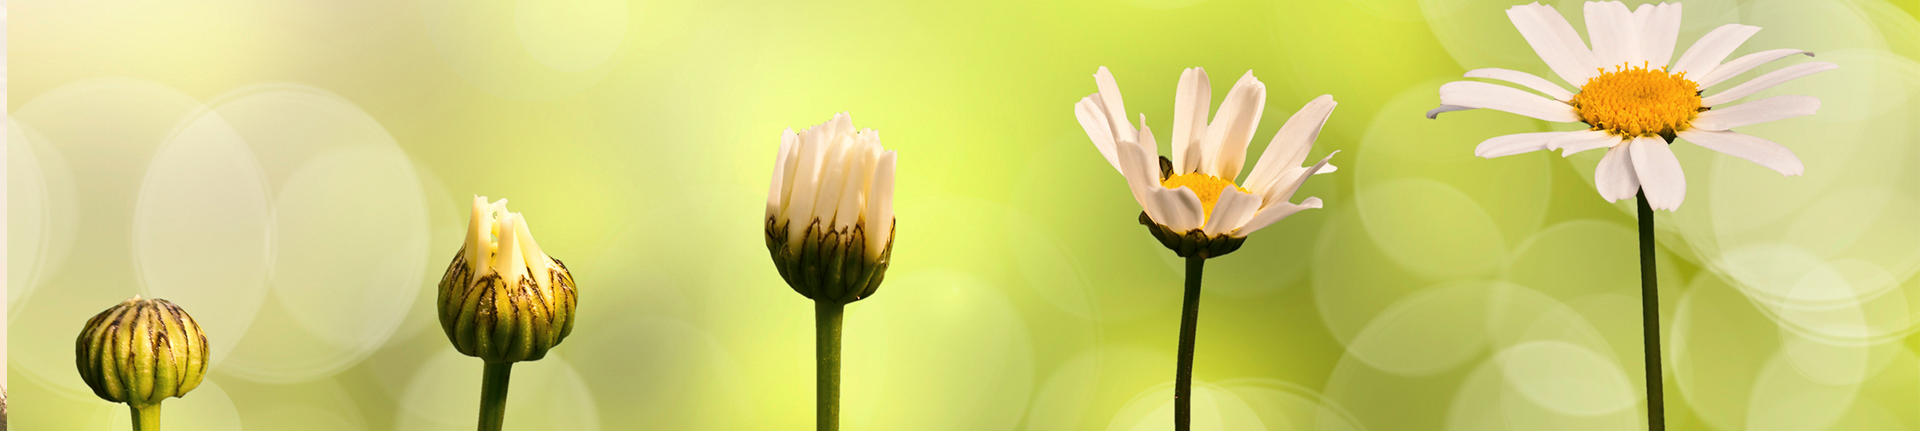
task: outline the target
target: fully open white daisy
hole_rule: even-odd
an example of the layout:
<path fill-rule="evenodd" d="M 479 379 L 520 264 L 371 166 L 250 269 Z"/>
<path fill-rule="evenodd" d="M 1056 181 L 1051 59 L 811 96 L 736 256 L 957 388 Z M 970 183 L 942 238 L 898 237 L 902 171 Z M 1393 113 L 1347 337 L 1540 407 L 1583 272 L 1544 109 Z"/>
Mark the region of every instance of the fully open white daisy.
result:
<path fill-rule="evenodd" d="M 1608 202 L 1631 197 L 1642 188 L 1653 209 L 1675 210 L 1684 199 L 1686 182 L 1679 163 L 1667 145 L 1675 138 L 1756 163 L 1788 176 L 1801 175 L 1805 167 L 1791 151 L 1775 142 L 1730 130 L 1737 127 L 1812 114 L 1821 106 L 1819 98 L 1789 94 L 1738 104 L 1731 103 L 1786 81 L 1838 67 L 1828 62 L 1808 62 L 1785 67 L 1703 97 L 1703 91 L 1768 62 L 1810 52 L 1794 49 L 1763 50 L 1725 62 L 1725 58 L 1761 28 L 1727 23 L 1705 35 L 1670 64 L 1682 18 L 1680 3 L 1645 4 L 1631 11 L 1619 1 L 1585 3 L 1584 10 L 1590 48 L 1554 8 L 1536 3 L 1512 7 L 1506 11 L 1516 28 L 1553 72 L 1578 90 L 1569 91 L 1555 83 L 1525 72 L 1493 68 L 1469 71 L 1465 77 L 1503 80 L 1537 92 L 1483 82 L 1466 81 L 1447 83 L 1440 88 L 1441 106 L 1428 113 L 1429 119 L 1447 111 L 1488 108 L 1555 122 L 1581 122 L 1591 126 L 1585 131 L 1528 133 L 1494 137 L 1478 145 L 1477 156 L 1490 158 L 1541 150 L 1562 149 L 1563 156 L 1594 149 L 1608 148 L 1595 172 L 1596 188 Z"/>
<path fill-rule="evenodd" d="M 1197 231 L 1203 235 L 1195 239 L 1243 239 L 1249 234 L 1304 209 L 1321 207 L 1321 200 L 1311 196 L 1297 204 L 1289 201 L 1307 177 L 1335 171 L 1328 163 L 1332 153 L 1315 165 L 1301 166 L 1336 103 L 1327 94 L 1314 99 L 1284 123 L 1246 179 L 1240 186 L 1234 183 L 1245 163 L 1246 152 L 1264 110 L 1266 87 L 1249 71 L 1231 88 L 1211 122 L 1207 121 L 1212 91 L 1203 68 L 1187 68 L 1181 76 L 1176 95 L 1171 160 L 1157 158 L 1157 142 L 1142 113 L 1138 130 L 1129 123 L 1117 83 L 1107 68 L 1101 67 L 1094 76 L 1099 91 L 1080 100 L 1075 107 L 1076 117 L 1103 156 L 1123 175 L 1134 197 L 1150 219 L 1173 235 L 1188 236 Z"/>

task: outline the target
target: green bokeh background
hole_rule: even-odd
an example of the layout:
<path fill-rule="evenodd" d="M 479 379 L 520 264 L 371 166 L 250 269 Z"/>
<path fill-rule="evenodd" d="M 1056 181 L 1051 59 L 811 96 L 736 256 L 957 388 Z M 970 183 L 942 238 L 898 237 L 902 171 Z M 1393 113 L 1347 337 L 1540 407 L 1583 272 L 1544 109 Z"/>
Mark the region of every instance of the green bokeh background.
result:
<path fill-rule="evenodd" d="M 1313 178 L 1301 193 L 1328 202 L 1253 235 L 1241 251 L 1208 263 L 1196 365 L 1201 430 L 1642 429 L 1637 268 L 1629 203 L 1604 203 L 1590 185 L 1597 153 L 1474 159 L 1471 148 L 1486 137 L 1561 127 L 1498 112 L 1465 112 L 1425 121 L 1439 85 L 1472 68 L 1503 67 L 1550 76 L 1501 13 L 1513 0 L 798 2 L 551 0 L 119 3 L 16 1 L 8 9 L 9 378 L 14 426 L 23 430 L 126 429 L 126 410 L 88 394 L 71 367 L 71 338 L 89 316 L 135 293 L 170 297 L 200 318 L 226 353 L 203 388 L 165 404 L 168 430 L 465 429 L 473 424 L 481 363 L 455 354 L 434 322 L 431 287 L 460 242 L 469 194 L 508 198 L 531 222 L 544 249 L 570 266 L 582 289 L 577 330 L 548 359 L 515 367 L 509 429 L 803 429 L 812 423 L 811 305 L 780 282 L 764 251 L 759 221 L 778 135 L 846 111 L 899 152 L 896 261 L 878 295 L 848 307 L 844 407 L 847 430 L 1166 429 L 1179 307 L 1180 262 L 1145 233 L 1121 177 L 1100 158 L 1070 113 L 1099 65 L 1114 70 L 1129 105 L 1165 136 L 1181 68 L 1208 67 L 1217 99 L 1248 69 L 1268 84 L 1267 113 L 1250 151 L 1254 158 L 1289 114 L 1320 93 L 1341 101 L 1310 157 L 1338 150 L 1338 173 Z M 1736 54 L 1786 47 L 1813 50 L 1842 68 L 1767 91 L 1822 97 L 1822 114 L 1743 129 L 1793 148 L 1809 169 L 1796 179 L 1685 144 L 1676 145 L 1691 187 L 1680 211 L 1659 216 L 1667 407 L 1673 429 L 1920 429 L 1920 280 L 1920 121 L 1920 2 L 1905 0 L 1689 0 L 1679 49 L 1723 22 L 1766 27 Z M 1579 2 L 1550 2 L 1570 14 Z"/>

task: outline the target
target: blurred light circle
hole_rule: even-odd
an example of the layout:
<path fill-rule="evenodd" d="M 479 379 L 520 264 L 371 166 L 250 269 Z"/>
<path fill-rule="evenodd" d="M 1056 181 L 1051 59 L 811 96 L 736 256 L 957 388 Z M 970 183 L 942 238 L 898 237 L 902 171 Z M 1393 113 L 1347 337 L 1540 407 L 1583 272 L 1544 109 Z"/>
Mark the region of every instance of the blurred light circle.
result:
<path fill-rule="evenodd" d="M 1329 220 L 1315 241 L 1316 246 L 1310 257 L 1313 269 L 1310 273 L 1314 299 L 1320 318 L 1334 338 L 1344 346 L 1350 345 L 1359 334 L 1380 313 L 1396 302 L 1432 285 L 1430 281 L 1412 274 L 1396 265 L 1372 240 L 1356 216 L 1354 207 L 1330 209 Z"/>
<path fill-rule="evenodd" d="M 1751 398 L 1756 380 L 1768 361 L 1780 348 L 1781 341 L 1774 323 L 1740 292 L 1711 274 L 1701 273 L 1692 280 L 1679 304 L 1668 340 L 1674 382 L 1694 415 L 1703 422 L 1717 429 L 1747 429 Z"/>
<path fill-rule="evenodd" d="M 1468 196 L 1447 184 L 1425 179 L 1399 179 L 1384 182 L 1360 190 L 1356 198 L 1361 218 L 1378 247 L 1397 264 L 1415 273 L 1436 278 L 1460 277 L 1489 273 L 1506 263 L 1506 248 L 1500 233 L 1484 210 Z"/>
<path fill-rule="evenodd" d="M 1637 235 L 1633 229 L 1614 222 L 1585 219 L 1564 222 L 1550 226 L 1524 241 L 1518 249 L 1503 278 L 1508 281 L 1535 289 L 1556 297 L 1569 298 L 1589 294 L 1638 290 L 1640 280 Z"/>
<path fill-rule="evenodd" d="M 1222 431 L 1231 430 L 1268 431 L 1258 414 L 1233 392 L 1212 384 L 1197 381 L 1192 385 L 1191 429 L 1205 431 L 1218 430 Z M 1106 429 L 1110 431 L 1142 431 L 1167 429 L 1172 426 L 1174 419 L 1174 389 L 1170 383 L 1165 383 L 1138 395 L 1119 411 Z"/>
<path fill-rule="evenodd" d="M 622 0 L 516 0 L 514 16 L 515 28 L 528 53 L 544 65 L 562 72 L 579 72 L 598 66 L 613 57 L 626 35 L 628 23 L 628 3 Z"/>
<path fill-rule="evenodd" d="M 1368 232 L 1395 263 L 1416 274 L 1433 279 L 1491 275 L 1507 262 L 1511 244 L 1538 231 L 1545 217 L 1552 190 L 1551 155 L 1537 152 L 1487 160 L 1474 156 L 1474 147 L 1484 140 L 1502 135 L 1543 131 L 1541 122 L 1524 117 L 1486 110 L 1449 113 L 1443 121 L 1406 121 L 1403 112 L 1422 112 L 1433 107 L 1434 95 L 1446 80 L 1431 80 L 1405 88 L 1384 104 L 1365 131 L 1351 165 L 1355 195 L 1353 199 Z"/>
<path fill-rule="evenodd" d="M 1761 431 L 1800 431 L 1823 430 L 1836 423 L 1855 401 L 1859 388 L 1857 384 L 1827 385 L 1814 380 L 1794 369 L 1785 356 L 1785 351 L 1770 357 L 1759 375 L 1755 377 L 1746 417 L 1747 429 Z"/>
<path fill-rule="evenodd" d="M 1034 350 L 1026 324 L 998 288 L 967 273 L 946 269 L 906 271 L 894 266 L 881 293 L 848 307 L 843 363 L 843 416 L 845 423 L 871 429 L 1010 430 L 1017 426 L 1026 409 L 1034 381 Z"/>
<path fill-rule="evenodd" d="M 20 315 L 20 311 L 49 269 L 60 267 L 74 239 L 75 190 L 71 173 L 64 157 L 39 134 L 12 118 L 8 118 L 6 126 L 7 140 L 7 262 L 7 302 L 9 321 Z"/>
<path fill-rule="evenodd" d="M 1486 308 L 1490 301 L 1490 283 L 1483 281 L 1462 281 L 1435 286 L 1395 303 L 1377 315 L 1347 347 L 1347 353 L 1381 370 L 1407 376 L 1431 375 L 1455 368 L 1484 353 L 1487 345 Z"/>
<path fill-rule="evenodd" d="M 73 339 L 86 319 L 142 291 L 130 246 L 130 228 L 144 173 L 155 152 L 201 104 L 178 90 L 152 82 L 128 78 L 96 78 L 61 85 L 27 101 L 10 114 L 9 136 L 19 130 L 28 140 L 9 144 L 9 153 L 31 147 L 46 182 L 42 254 L 39 270 L 16 267 L 15 271 L 34 271 L 35 284 L 47 286 L 22 295 L 7 318 L 15 322 L 51 322 L 47 330 L 10 331 L 8 338 L 10 374 L 24 376 L 69 399 L 97 400 L 81 379 L 74 378 Z M 11 295 L 23 286 L 9 285 Z M 185 304 L 191 313 L 200 310 Z"/>
<path fill-rule="evenodd" d="M 251 145 L 274 188 L 276 254 L 270 281 L 275 306 L 255 322 L 256 329 L 237 345 L 225 372 L 264 383 L 289 383 L 323 378 L 354 365 L 385 343 L 410 310 L 424 279 L 442 268 L 427 269 L 428 262 L 446 262 L 446 255 L 429 252 L 425 199 L 411 160 L 377 121 L 349 101 L 317 89 L 291 85 L 270 85 L 240 89 L 222 98 L 213 109 Z"/>
<path fill-rule="evenodd" d="M 446 65 L 472 85 L 496 96 L 519 101 L 546 101 L 573 95 L 599 82 L 613 70 L 623 55 L 619 48 L 627 38 L 631 18 L 626 2 L 605 0 L 490 0 L 480 1 L 424 0 L 420 3 L 427 33 Z"/>
<path fill-rule="evenodd" d="M 135 264 L 148 297 L 165 298 L 188 309 L 208 334 L 211 363 L 220 364 L 245 334 L 265 298 L 274 258 L 274 218 L 266 180 L 246 143 L 219 114 L 209 111 L 189 121 L 159 149 L 148 166 L 132 216 L 131 245 Z"/>
<path fill-rule="evenodd" d="M 232 399 L 213 379 L 206 379 L 186 396 L 165 401 L 162 406 L 161 428 L 179 430 L 236 431 L 243 429 L 241 417 Z M 132 422 L 131 411 L 123 405 L 116 404 L 104 419 L 104 423 L 95 423 L 91 429 L 129 429 Z"/>
<path fill-rule="evenodd" d="M 1009 209 L 1006 218 L 1007 235 L 1019 239 L 1020 246 L 1010 247 L 1011 259 L 1031 287 L 1050 304 L 1077 318 L 1097 321 L 1098 306 L 1088 286 L 1082 265 L 1062 245 L 1047 228 L 1036 220 L 1018 211 Z"/>
<path fill-rule="evenodd" d="M 1267 431 L 1360 431 L 1366 429 L 1347 412 L 1337 404 L 1322 397 L 1318 392 L 1289 382 L 1265 378 L 1239 378 L 1217 382 L 1217 386 L 1234 394 L 1254 412 Z"/>
<path fill-rule="evenodd" d="M 752 414 L 750 400 L 758 396 L 741 371 L 739 362 L 714 335 L 693 324 L 674 318 L 643 313 L 624 313 L 602 317 L 593 326 L 579 326 L 559 349 L 565 350 L 574 368 L 584 375 L 596 376 L 588 387 L 599 404 L 624 407 L 604 412 L 606 421 L 644 429 L 666 429 L 692 427 L 722 429 L 748 429 L 766 426 Z M 811 361 L 797 360 L 793 364 L 811 370 Z"/>
<path fill-rule="evenodd" d="M 1060 430 L 1079 429 L 1094 400 L 1100 381 L 1101 363 L 1099 351 L 1089 350 L 1074 355 L 1055 368 L 1034 392 L 1034 398 L 1024 423 L 1027 430 Z"/>
<path fill-rule="evenodd" d="M 542 360 L 515 363 L 512 370 L 503 429 L 525 430 L 592 431 L 601 429 L 597 401 L 589 391 L 588 383 L 555 350 Z M 479 413 L 479 399 L 484 362 L 448 349 L 436 355 L 411 378 L 394 414 L 394 428 L 409 430 L 463 430 L 474 427 Z"/>
<path fill-rule="evenodd" d="M 1527 399 L 1541 406 L 1560 413 L 1578 416 L 1598 416 L 1631 409 L 1636 401 L 1633 385 L 1627 378 L 1620 366 L 1611 359 L 1581 346 L 1559 341 L 1533 341 L 1514 346 L 1499 353 L 1497 357 L 1508 384 Z"/>

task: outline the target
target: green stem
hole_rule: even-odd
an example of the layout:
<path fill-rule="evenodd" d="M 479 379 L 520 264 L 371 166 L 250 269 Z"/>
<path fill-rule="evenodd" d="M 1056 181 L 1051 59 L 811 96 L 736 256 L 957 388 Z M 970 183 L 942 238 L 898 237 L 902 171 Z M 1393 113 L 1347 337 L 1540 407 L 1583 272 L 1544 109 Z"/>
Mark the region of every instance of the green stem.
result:
<path fill-rule="evenodd" d="M 1638 205 L 1639 244 L 1642 289 L 1644 355 L 1648 411 L 1649 431 L 1664 431 L 1665 427 L 1660 347 L 1660 326 L 1655 256 L 1654 215 L 1645 195 L 1642 191 L 1637 195 Z"/>
<path fill-rule="evenodd" d="M 1186 283 L 1179 336 L 1175 389 L 1175 431 L 1188 431 L 1191 426 L 1191 400 L 1192 372 L 1202 278 L 1205 257 L 1187 257 Z"/>
<path fill-rule="evenodd" d="M 844 304 L 825 300 L 816 300 L 816 307 L 817 402 L 817 431 L 837 431 L 839 423 L 839 409 L 842 326 Z"/>
<path fill-rule="evenodd" d="M 134 431 L 159 431 L 161 428 L 161 407 L 159 403 L 143 406 L 130 406 L 132 414 L 133 427 Z"/>
<path fill-rule="evenodd" d="M 487 362 L 484 369 L 478 431 L 501 431 L 504 421 L 504 414 L 510 380 L 512 362 Z"/>

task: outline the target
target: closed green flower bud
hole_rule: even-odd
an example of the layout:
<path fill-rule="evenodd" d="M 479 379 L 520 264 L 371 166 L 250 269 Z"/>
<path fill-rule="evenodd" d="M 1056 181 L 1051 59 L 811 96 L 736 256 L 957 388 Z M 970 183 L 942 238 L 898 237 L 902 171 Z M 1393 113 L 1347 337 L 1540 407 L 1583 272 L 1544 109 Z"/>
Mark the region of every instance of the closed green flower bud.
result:
<path fill-rule="evenodd" d="M 453 259 L 439 284 L 438 311 L 443 330 L 460 353 L 481 358 L 489 363 L 506 363 L 541 359 L 570 333 L 575 319 L 577 292 L 573 278 L 563 263 L 543 253 L 530 232 L 523 215 L 506 211 L 504 199 L 489 204 L 485 197 L 475 196 L 466 243 Z"/>
<path fill-rule="evenodd" d="M 177 305 L 162 299 L 144 300 L 137 295 L 96 315 L 88 321 L 76 341 L 76 363 L 80 375 L 97 396 L 109 401 L 128 404 L 137 410 L 158 406 L 167 397 L 182 397 L 201 383 L 208 368 L 208 343 L 202 329 L 193 318 Z"/>
<path fill-rule="evenodd" d="M 827 123 L 796 133 L 790 128 L 783 135 L 768 198 L 765 225 L 766 243 L 777 271 L 793 289 L 807 298 L 844 305 L 870 296 L 878 290 L 890 261 L 894 232 L 892 201 L 896 153 L 882 148 L 877 131 L 870 129 L 855 130 L 848 115 L 842 112 Z"/>

